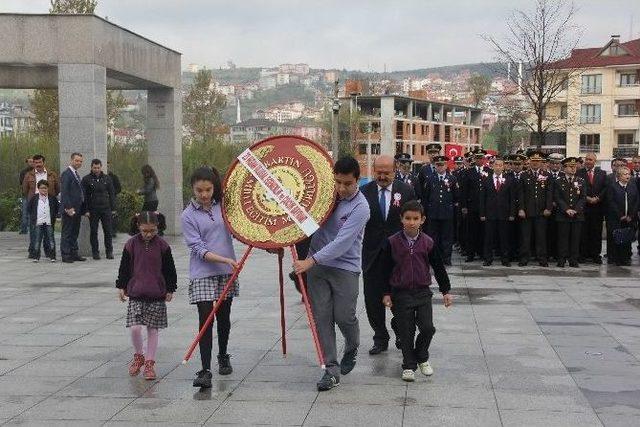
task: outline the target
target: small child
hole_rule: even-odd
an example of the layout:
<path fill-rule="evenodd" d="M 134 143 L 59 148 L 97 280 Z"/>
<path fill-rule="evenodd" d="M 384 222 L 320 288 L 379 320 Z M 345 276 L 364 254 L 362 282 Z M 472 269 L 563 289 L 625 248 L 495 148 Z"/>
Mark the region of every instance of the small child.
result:
<path fill-rule="evenodd" d="M 402 371 L 402 380 L 410 382 L 415 380 L 415 371 L 418 367 L 424 375 L 429 376 L 434 373 L 429 361 L 429 346 L 435 331 L 432 316 L 432 293 L 429 288 L 431 281 L 431 267 L 438 283 L 440 291 L 443 295 L 445 308 L 451 306 L 450 282 L 440 253 L 430 237 L 421 231 L 425 218 L 423 206 L 418 201 L 408 201 L 401 208 L 401 221 L 404 229 L 389 237 L 381 256 L 381 260 L 385 265 L 384 271 L 388 272 L 387 282 L 388 286 L 382 303 L 387 307 L 394 306 L 394 317 L 397 321 L 403 357 Z M 416 325 L 420 333 L 415 337 Z"/>
<path fill-rule="evenodd" d="M 27 207 L 30 220 L 34 225 L 35 238 L 34 239 L 35 249 L 34 247 L 35 255 L 33 262 L 39 262 L 41 253 L 41 248 L 44 241 L 44 248 L 45 256 L 49 258 L 51 262 L 56 262 L 56 256 L 54 230 L 55 222 L 59 207 L 59 203 L 56 197 L 49 195 L 48 190 L 49 184 L 47 180 L 40 180 L 37 184 L 38 194 L 35 194 L 29 201 Z"/>
<path fill-rule="evenodd" d="M 154 369 L 159 329 L 168 327 L 166 302 L 171 301 L 177 286 L 177 275 L 170 247 L 167 242 L 158 236 L 158 218 L 155 212 L 143 211 L 137 217 L 139 233 L 129 239 L 125 245 L 122 256 L 116 286 L 119 290 L 119 299 L 123 302 L 129 297 L 126 325 L 130 330 L 135 353 L 129 368 L 129 375 L 136 376 L 144 365 L 143 375 L 146 380 L 153 380 L 157 377 Z M 142 326 L 147 326 L 147 351 L 143 356 Z"/>

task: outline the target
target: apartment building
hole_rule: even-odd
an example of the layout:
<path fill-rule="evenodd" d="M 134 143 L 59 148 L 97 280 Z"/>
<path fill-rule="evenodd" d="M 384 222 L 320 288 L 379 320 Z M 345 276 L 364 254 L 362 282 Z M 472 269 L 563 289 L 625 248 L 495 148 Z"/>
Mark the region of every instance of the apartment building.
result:
<path fill-rule="evenodd" d="M 368 163 L 367 154 L 368 146 L 371 145 L 371 155 L 382 154 L 394 155 L 403 152 L 410 153 L 415 161 L 423 162 L 427 158 L 426 145 L 432 143 L 440 143 L 444 151 L 444 144 L 456 144 L 464 147 L 465 151 L 480 145 L 482 128 L 482 110 L 478 108 L 434 101 L 427 99 L 394 95 L 380 95 L 376 96 L 354 96 L 343 98 L 343 104 L 348 103 L 351 112 L 357 112 L 360 122 L 354 134 L 355 143 L 358 147 L 357 158 L 363 165 Z"/>
<path fill-rule="evenodd" d="M 640 118 L 638 114 L 640 110 L 640 38 L 621 43 L 618 35 L 613 37 L 602 47 L 582 49 L 574 49 L 570 57 L 555 64 L 557 69 L 566 70 L 571 77 L 565 87 L 548 107 L 545 113 L 551 119 L 560 119 L 560 125 L 548 137 L 545 145 L 546 151 L 556 151 L 571 156 L 582 156 L 590 152 L 597 153 L 599 160 L 609 160 L 614 157 L 630 157 L 638 154 L 640 135 Z"/>

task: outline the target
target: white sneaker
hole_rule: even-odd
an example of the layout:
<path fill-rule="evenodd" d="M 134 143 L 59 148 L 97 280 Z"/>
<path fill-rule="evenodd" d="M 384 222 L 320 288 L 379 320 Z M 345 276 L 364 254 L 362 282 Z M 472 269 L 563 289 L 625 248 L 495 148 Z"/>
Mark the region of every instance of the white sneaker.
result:
<path fill-rule="evenodd" d="M 407 382 L 411 382 L 415 381 L 415 375 L 414 371 L 409 369 L 405 369 L 402 373 L 402 380 Z"/>
<path fill-rule="evenodd" d="M 39 261 L 39 259 L 33 259 L 32 262 L 34 263 L 38 263 Z"/>
<path fill-rule="evenodd" d="M 429 376 L 433 375 L 434 372 L 433 369 L 428 361 L 425 362 L 417 364 L 422 374 L 426 375 L 424 376 Z"/>

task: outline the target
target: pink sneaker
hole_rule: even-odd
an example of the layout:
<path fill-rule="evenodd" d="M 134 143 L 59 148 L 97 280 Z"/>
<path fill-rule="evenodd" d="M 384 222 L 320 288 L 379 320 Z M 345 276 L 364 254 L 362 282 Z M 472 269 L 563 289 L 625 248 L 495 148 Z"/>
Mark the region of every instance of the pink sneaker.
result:
<path fill-rule="evenodd" d="M 135 353 L 133 359 L 133 360 L 129 366 L 129 374 L 132 376 L 137 376 L 139 373 L 143 365 L 145 365 L 145 359 L 143 354 L 141 354 Z"/>
<path fill-rule="evenodd" d="M 155 361 L 153 360 L 146 360 L 144 363 L 144 370 L 143 375 L 146 380 L 155 380 L 156 378 L 156 374 L 154 369 Z"/>

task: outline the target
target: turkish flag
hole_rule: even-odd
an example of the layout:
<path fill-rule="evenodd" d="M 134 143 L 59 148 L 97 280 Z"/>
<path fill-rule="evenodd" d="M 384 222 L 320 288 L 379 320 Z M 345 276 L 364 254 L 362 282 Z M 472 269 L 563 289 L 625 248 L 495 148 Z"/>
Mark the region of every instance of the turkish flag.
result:
<path fill-rule="evenodd" d="M 445 151 L 444 149 L 445 154 L 450 160 L 449 159 L 448 165 L 449 169 L 453 169 L 454 167 L 454 158 L 457 156 L 462 156 L 464 152 L 464 148 L 462 145 L 454 144 L 445 144 Z"/>

